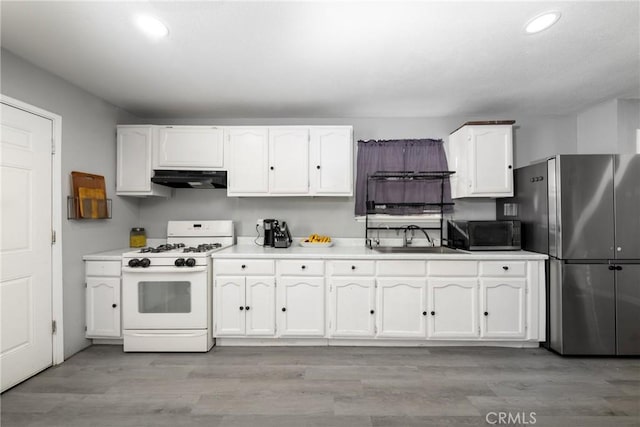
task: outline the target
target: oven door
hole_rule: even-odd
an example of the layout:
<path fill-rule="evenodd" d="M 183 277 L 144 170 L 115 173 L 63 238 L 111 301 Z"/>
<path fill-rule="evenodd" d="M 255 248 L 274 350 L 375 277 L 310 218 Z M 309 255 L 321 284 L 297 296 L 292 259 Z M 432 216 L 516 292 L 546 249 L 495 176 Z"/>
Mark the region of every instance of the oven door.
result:
<path fill-rule="evenodd" d="M 187 268 L 168 267 L 146 268 L 139 268 L 123 267 L 123 329 L 207 329 L 207 323 L 208 279 L 207 266 Z"/>

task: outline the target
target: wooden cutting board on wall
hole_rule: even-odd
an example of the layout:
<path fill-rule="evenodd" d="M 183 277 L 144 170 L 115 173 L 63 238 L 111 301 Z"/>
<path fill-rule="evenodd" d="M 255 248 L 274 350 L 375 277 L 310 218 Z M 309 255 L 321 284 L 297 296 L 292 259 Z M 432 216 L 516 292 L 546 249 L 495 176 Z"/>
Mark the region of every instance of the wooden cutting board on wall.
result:
<path fill-rule="evenodd" d="M 108 218 L 106 196 L 106 188 L 104 176 L 75 171 L 72 171 L 71 175 L 76 218 Z"/>

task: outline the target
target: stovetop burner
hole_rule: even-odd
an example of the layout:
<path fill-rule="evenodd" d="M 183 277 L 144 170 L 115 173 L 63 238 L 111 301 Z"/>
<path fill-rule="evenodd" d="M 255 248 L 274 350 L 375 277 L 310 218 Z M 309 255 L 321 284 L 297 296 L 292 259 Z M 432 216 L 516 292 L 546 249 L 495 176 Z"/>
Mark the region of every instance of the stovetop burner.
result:
<path fill-rule="evenodd" d="M 174 244 L 163 244 L 158 246 L 154 248 L 152 247 L 147 247 L 143 248 L 138 252 L 143 253 L 158 253 L 170 251 L 186 247 L 184 243 L 176 243 Z"/>
<path fill-rule="evenodd" d="M 196 247 L 185 247 L 183 251 L 185 253 L 196 253 L 207 252 L 221 247 L 223 245 L 220 243 L 213 243 L 211 244 L 201 244 Z"/>

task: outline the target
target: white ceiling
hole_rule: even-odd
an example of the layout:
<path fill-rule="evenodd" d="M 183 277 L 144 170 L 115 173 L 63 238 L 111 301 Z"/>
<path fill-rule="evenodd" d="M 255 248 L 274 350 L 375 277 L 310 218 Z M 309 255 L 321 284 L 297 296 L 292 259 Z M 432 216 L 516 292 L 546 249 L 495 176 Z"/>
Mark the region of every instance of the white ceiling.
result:
<path fill-rule="evenodd" d="M 1 1 L 1 46 L 33 63 L 140 117 L 403 117 L 482 116 L 491 118 L 521 114 L 569 114 L 610 97 L 637 98 L 640 94 L 640 13 L 638 1 L 606 2 L 442 2 L 356 1 L 330 2 L 152 2 L 39 2 Z M 139 12 L 151 13 L 168 24 L 170 37 L 154 42 L 140 34 L 131 20 Z M 563 12 L 557 25 L 538 35 L 526 35 L 522 29 L 529 18 L 551 8 Z"/>

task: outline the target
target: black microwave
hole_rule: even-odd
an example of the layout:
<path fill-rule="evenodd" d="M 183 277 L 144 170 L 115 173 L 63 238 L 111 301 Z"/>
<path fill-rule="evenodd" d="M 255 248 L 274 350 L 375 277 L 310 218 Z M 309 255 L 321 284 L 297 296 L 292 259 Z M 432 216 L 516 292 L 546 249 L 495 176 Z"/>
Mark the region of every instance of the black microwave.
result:
<path fill-rule="evenodd" d="M 448 221 L 447 232 L 447 236 L 448 246 L 455 248 L 474 251 L 507 250 L 521 250 L 521 225 L 520 221 L 514 220 L 499 220 L 497 221 Z"/>

